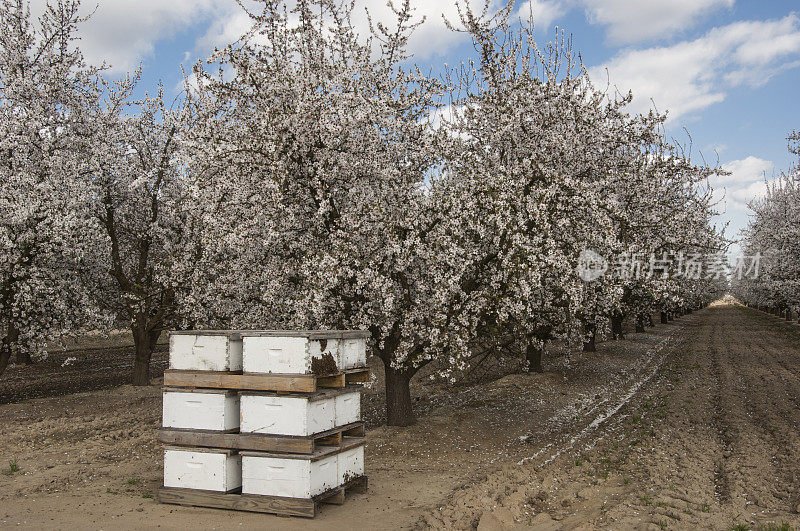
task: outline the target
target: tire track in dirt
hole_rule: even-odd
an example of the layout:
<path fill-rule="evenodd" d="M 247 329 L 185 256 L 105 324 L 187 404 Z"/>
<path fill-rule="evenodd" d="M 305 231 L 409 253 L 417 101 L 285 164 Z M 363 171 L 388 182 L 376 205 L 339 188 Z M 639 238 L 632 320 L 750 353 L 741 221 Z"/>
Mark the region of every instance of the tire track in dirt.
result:
<path fill-rule="evenodd" d="M 648 354 L 647 360 L 638 368 L 644 372 L 645 376 L 640 379 L 627 382 L 628 391 L 608 407 L 601 409 L 609 400 L 604 399 L 597 402 L 583 413 L 588 417 L 595 415 L 586 426 L 575 435 L 571 435 L 571 432 L 560 438 L 558 442 L 549 444 L 531 456 L 522 459 L 517 463 L 521 465 L 533 461 L 547 452 L 552 452 L 548 457 L 540 462 L 541 467 L 554 461 L 564 453 L 574 449 L 578 442 L 584 439 L 619 412 L 639 390 L 642 386 L 651 380 L 664 362 L 666 355 L 660 352 L 673 340 L 675 335 L 681 331 L 684 326 L 680 326 L 657 344 Z M 585 449 L 588 450 L 597 443 L 597 438 L 587 443 Z"/>
<path fill-rule="evenodd" d="M 719 353 L 716 347 L 718 336 L 712 338 L 704 339 L 708 344 L 708 352 L 711 363 L 711 377 L 713 388 L 712 400 L 714 405 L 713 427 L 718 435 L 721 452 L 716 458 L 714 472 L 714 493 L 718 501 L 724 503 L 731 499 L 731 487 L 729 481 L 727 461 L 731 454 L 735 435 L 732 431 L 732 427 L 726 415 L 731 405 L 725 400 L 726 396 L 724 391 L 729 385 L 719 359 Z M 708 332 L 718 332 L 719 328 L 715 326 L 705 327 Z"/>
<path fill-rule="evenodd" d="M 604 382 L 602 388 L 580 397 L 573 402 L 574 410 L 568 405 L 565 410 L 581 413 L 581 422 L 564 423 L 559 429 L 535 435 L 542 445 L 537 451 L 517 462 L 516 466 L 511 465 L 489 474 L 481 481 L 471 484 L 470 488 L 456 491 L 447 504 L 448 508 L 440 508 L 438 514 L 429 514 L 421 525 L 438 528 L 468 528 L 473 508 L 482 504 L 502 505 L 510 500 L 526 499 L 525 483 L 529 483 L 531 471 L 556 468 L 568 455 L 590 451 L 602 441 L 620 430 L 620 422 L 630 414 L 628 406 L 659 371 L 667 355 L 667 351 L 673 348 L 676 338 L 680 338 L 684 327 L 693 322 L 696 317 L 689 316 L 670 326 L 666 335 L 647 338 L 656 342 L 634 359 L 623 377 L 615 375 Z M 528 498 L 529 505 L 541 506 L 555 492 L 559 490 L 557 478 L 542 481 L 535 500 Z M 564 417 L 559 411 L 554 417 Z M 625 342 L 618 345 L 624 349 Z"/>
<path fill-rule="evenodd" d="M 735 361 L 738 366 L 751 365 L 751 371 L 741 371 L 740 377 L 743 382 L 743 388 L 748 390 L 760 388 L 769 390 L 765 393 L 745 393 L 738 397 L 757 437 L 768 451 L 763 454 L 769 457 L 767 464 L 775 481 L 763 492 L 752 492 L 753 487 L 747 484 L 747 478 L 743 478 L 743 490 L 749 489 L 748 500 L 756 505 L 777 507 L 788 512 L 800 513 L 800 459 L 797 454 L 800 449 L 800 432 L 797 415 L 800 393 L 800 372 L 797 368 L 798 356 L 792 356 L 780 334 L 773 333 L 755 341 L 756 334 L 746 334 L 744 348 L 735 351 L 751 353 L 752 359 L 741 358 Z M 739 308 L 752 324 L 752 314 L 747 315 L 748 310 Z M 772 330 L 786 330 L 779 326 L 771 325 Z"/>
<path fill-rule="evenodd" d="M 668 341 L 664 349 L 665 360 L 649 357 L 638 386 L 620 387 L 617 381 L 617 403 L 607 398 L 585 409 L 592 417 L 573 430 L 571 436 L 543 442 L 525 466 L 501 471 L 454 499 L 461 509 L 483 510 L 479 528 L 502 528 L 522 524 L 551 529 L 596 528 L 668 529 L 727 528 L 741 524 L 752 527 L 798 523 L 800 480 L 800 349 L 800 336 L 795 339 L 729 303 L 719 303 L 682 321 L 683 329 Z M 463 527 L 464 521 L 445 509 L 434 522 L 443 527 Z M 602 419 L 602 410 L 613 414 Z"/>

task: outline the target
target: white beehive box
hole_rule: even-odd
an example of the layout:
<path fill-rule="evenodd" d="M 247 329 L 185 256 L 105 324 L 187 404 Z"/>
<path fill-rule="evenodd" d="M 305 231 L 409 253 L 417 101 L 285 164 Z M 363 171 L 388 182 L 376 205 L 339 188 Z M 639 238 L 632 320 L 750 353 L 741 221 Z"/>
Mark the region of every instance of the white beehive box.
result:
<path fill-rule="evenodd" d="M 247 392 L 241 393 L 240 402 L 241 419 L 240 431 L 244 433 L 257 433 L 298 436 L 308 436 L 322 432 L 360 420 L 361 408 L 361 391 L 344 390 L 328 390 L 306 395 L 280 395 L 272 393 L 256 393 Z"/>
<path fill-rule="evenodd" d="M 360 368 L 366 366 L 366 337 L 355 338 L 345 338 L 341 340 L 340 348 L 341 354 L 341 368 L 346 369 Z"/>
<path fill-rule="evenodd" d="M 364 475 L 365 466 L 364 465 L 364 454 L 365 447 L 362 445 L 355 448 L 346 450 L 338 454 L 337 468 L 338 472 L 338 483 L 340 485 L 356 477 Z"/>
<path fill-rule="evenodd" d="M 175 331 L 170 334 L 170 369 L 182 370 L 229 371 L 242 371 L 242 339 L 240 333 L 233 331 Z"/>
<path fill-rule="evenodd" d="M 242 486 L 242 460 L 240 455 L 232 450 L 166 447 L 164 457 L 164 487 L 174 487 L 229 492 Z"/>
<path fill-rule="evenodd" d="M 366 339 L 369 333 L 362 331 L 251 331 L 243 333 L 243 371 L 249 373 L 265 373 L 308 374 L 312 373 L 312 360 L 328 354 L 332 357 L 337 369 L 342 370 L 366 366 Z"/>
<path fill-rule="evenodd" d="M 245 452 L 242 456 L 242 493 L 307 499 L 339 486 L 338 463 L 338 454 L 330 455 L 317 460 L 298 458 L 267 456 L 263 456 L 256 453 Z"/>
<path fill-rule="evenodd" d="M 240 418 L 239 403 L 240 399 L 236 391 L 206 389 L 202 390 L 170 388 L 164 388 L 163 393 L 163 427 L 205 430 L 231 431 L 239 428 Z"/>
<path fill-rule="evenodd" d="M 361 393 L 358 391 L 344 391 L 336 395 L 335 400 L 335 426 L 341 426 L 361 420 Z"/>

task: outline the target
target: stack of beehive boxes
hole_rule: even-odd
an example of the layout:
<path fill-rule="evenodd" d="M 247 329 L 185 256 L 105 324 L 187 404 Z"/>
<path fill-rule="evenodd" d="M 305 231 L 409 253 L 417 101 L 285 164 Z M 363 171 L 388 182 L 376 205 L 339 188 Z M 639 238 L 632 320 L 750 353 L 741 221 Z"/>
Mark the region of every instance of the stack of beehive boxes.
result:
<path fill-rule="evenodd" d="M 172 333 L 170 339 L 170 368 L 165 374 L 163 397 L 163 424 L 159 439 L 165 443 L 164 464 L 164 486 L 159 493 L 161 502 L 313 516 L 320 501 L 343 503 L 346 488 L 367 486 L 364 471 L 364 428 L 361 419 L 361 390 L 357 384 L 368 380 L 369 372 L 366 368 L 366 331 L 194 331 Z"/>

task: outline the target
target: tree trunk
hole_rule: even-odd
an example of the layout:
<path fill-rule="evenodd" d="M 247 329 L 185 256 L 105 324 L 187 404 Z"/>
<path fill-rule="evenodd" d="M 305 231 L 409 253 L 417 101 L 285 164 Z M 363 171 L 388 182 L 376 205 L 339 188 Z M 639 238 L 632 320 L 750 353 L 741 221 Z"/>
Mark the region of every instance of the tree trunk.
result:
<path fill-rule="evenodd" d="M 135 349 L 134 367 L 132 377 L 132 384 L 136 386 L 147 386 L 150 382 L 150 363 L 153 350 L 160 334 L 160 330 L 156 331 L 149 330 L 144 326 L 139 326 L 133 329 Z"/>
<path fill-rule="evenodd" d="M 660 311 L 660 320 L 661 324 L 667 324 L 668 320 L 668 317 L 667 312 L 662 311 L 661 313 Z"/>
<path fill-rule="evenodd" d="M 11 350 L 10 345 L 6 344 L 5 337 L 0 345 L 0 377 L 6 369 L 11 356 Z"/>
<path fill-rule="evenodd" d="M 9 325 L 7 333 L 0 341 L 0 374 L 1 376 L 7 367 L 19 337 L 19 332 L 12 321 Z"/>
<path fill-rule="evenodd" d="M 22 349 L 18 349 L 16 355 L 16 363 L 18 364 L 33 365 L 33 360 L 29 352 Z"/>
<path fill-rule="evenodd" d="M 674 320 L 674 316 L 672 312 L 667 312 L 667 321 L 672 321 Z"/>
<path fill-rule="evenodd" d="M 622 327 L 624 316 L 622 315 L 615 315 L 611 317 L 612 331 L 612 339 L 616 340 L 619 339 L 625 339 L 623 332 Z"/>
<path fill-rule="evenodd" d="M 386 407 L 387 425 L 394 426 L 408 426 L 414 424 L 415 420 L 410 393 L 410 380 L 417 370 L 413 369 L 397 369 L 392 367 L 390 361 L 384 360 L 385 387 L 386 397 Z"/>
<path fill-rule="evenodd" d="M 785 314 L 785 317 L 786 321 L 791 321 L 792 317 L 792 313 L 790 308 L 789 310 L 788 307 Z"/>
<path fill-rule="evenodd" d="M 635 331 L 638 333 L 643 333 L 645 332 L 644 323 L 645 318 L 643 314 L 637 314 L 635 327 Z"/>
<path fill-rule="evenodd" d="M 529 343 L 526 348 L 526 360 L 528 364 L 527 371 L 540 373 L 543 372 L 542 362 L 543 354 L 543 348 L 536 348 L 533 343 Z"/>
<path fill-rule="evenodd" d="M 649 327 L 655 327 L 655 325 L 652 318 L 652 314 L 648 312 L 646 316 L 647 318 L 647 323 Z"/>
<path fill-rule="evenodd" d="M 588 334 L 588 339 L 585 340 L 583 344 L 583 352 L 596 352 L 596 324 L 593 322 L 585 322 L 584 327 L 585 333 Z"/>

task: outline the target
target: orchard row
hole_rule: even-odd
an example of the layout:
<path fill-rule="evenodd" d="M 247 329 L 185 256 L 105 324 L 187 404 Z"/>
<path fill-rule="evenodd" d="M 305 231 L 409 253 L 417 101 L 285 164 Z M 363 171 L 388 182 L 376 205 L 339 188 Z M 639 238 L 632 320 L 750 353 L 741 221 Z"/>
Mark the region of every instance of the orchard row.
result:
<path fill-rule="evenodd" d="M 409 382 L 419 369 L 431 363 L 437 376 L 455 379 L 482 352 L 504 352 L 526 359 L 530 370 L 541 370 L 542 355 L 552 342 L 580 345 L 608 328 L 617 335 L 626 316 L 642 326 L 653 312 L 679 312 L 706 304 L 727 288 L 725 278 L 677 278 L 671 275 L 616 275 L 590 268 L 594 258 L 616 263 L 623 256 L 710 255 L 724 250 L 724 240 L 712 225 L 713 205 L 707 179 L 719 170 L 691 161 L 690 153 L 664 135 L 664 115 L 628 113 L 630 98 L 591 81 L 563 33 L 543 49 L 535 43 L 531 25 L 511 23 L 512 4 L 497 12 L 460 5 L 460 17 L 448 24 L 472 39 L 475 60 L 429 72 L 415 67 L 405 48 L 416 25 L 409 2 L 395 6 L 396 24 L 375 26 L 370 35 L 359 35 L 349 22 L 349 7 L 332 0 L 266 0 L 250 16 L 253 28 L 237 42 L 218 50 L 186 76 L 185 93 L 173 103 L 160 88 L 136 99 L 138 73 L 113 83 L 105 80 L 102 69 L 86 65 L 73 35 L 81 22 L 77 2 L 55 0 L 39 23 L 32 23 L 21 0 L 3 0 L 0 9 L 0 329 L 3 333 L 0 372 L 12 356 L 35 355 L 58 334 L 125 323 L 136 341 L 135 384 L 147 384 L 150 353 L 162 331 L 173 328 L 362 329 L 370 332 L 370 348 L 385 364 L 388 422 L 399 426 L 413 421 Z"/>

